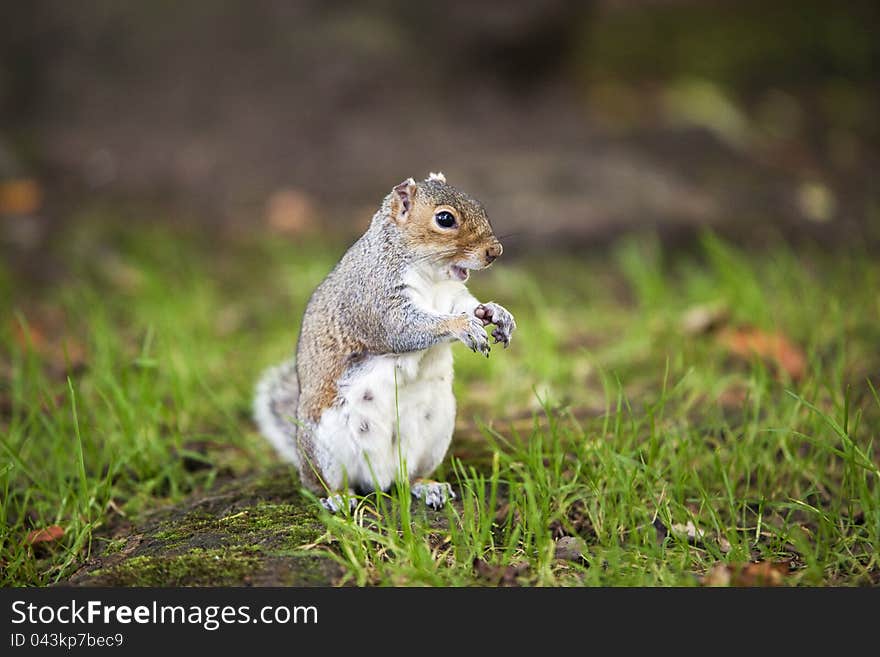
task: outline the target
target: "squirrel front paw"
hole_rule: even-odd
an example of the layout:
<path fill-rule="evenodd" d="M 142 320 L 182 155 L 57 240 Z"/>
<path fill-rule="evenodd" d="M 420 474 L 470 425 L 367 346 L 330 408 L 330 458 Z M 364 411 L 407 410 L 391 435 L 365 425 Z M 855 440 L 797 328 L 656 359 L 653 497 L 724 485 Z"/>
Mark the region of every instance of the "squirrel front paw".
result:
<path fill-rule="evenodd" d="M 505 349 L 509 346 L 511 337 L 513 332 L 516 328 L 516 323 L 511 313 L 502 306 L 493 302 L 481 304 L 474 310 L 474 315 L 481 321 L 483 325 L 494 324 L 496 328 L 491 331 L 496 343 L 500 342 L 504 343 Z"/>
<path fill-rule="evenodd" d="M 483 323 L 478 317 L 462 314 L 461 319 L 463 325 L 456 334 L 456 337 L 475 352 L 483 353 L 488 359 L 490 349 L 489 340 L 483 327 Z"/>

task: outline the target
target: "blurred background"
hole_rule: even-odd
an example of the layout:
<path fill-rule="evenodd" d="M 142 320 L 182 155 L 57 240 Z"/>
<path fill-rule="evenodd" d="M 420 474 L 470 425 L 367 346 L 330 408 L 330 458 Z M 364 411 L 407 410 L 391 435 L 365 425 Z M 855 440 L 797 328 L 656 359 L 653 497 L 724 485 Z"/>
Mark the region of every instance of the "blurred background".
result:
<path fill-rule="evenodd" d="M 545 436 L 500 470 L 505 482 L 551 482 L 572 472 L 557 440 L 571 441 L 582 483 L 541 484 L 543 516 L 504 505 L 517 533 L 547 541 L 562 521 L 590 543 L 593 583 L 694 584 L 724 551 L 689 541 L 659 543 L 676 524 L 726 531 L 730 560 L 785 559 L 811 584 L 877 584 L 880 517 L 874 463 L 880 422 L 880 185 L 880 2 L 804 0 L 542 0 L 323 2 L 317 0 L 119 1 L 0 0 L 0 586 L 63 583 L 101 541 L 109 559 L 132 558 L 104 583 L 218 583 L 199 569 L 210 562 L 227 582 L 253 567 L 255 539 L 278 570 L 264 581 L 287 584 L 301 569 L 284 543 L 243 532 L 231 559 L 217 537 L 185 527 L 186 540 L 125 538 L 152 510 L 225 482 L 256 482 L 286 503 L 294 488 L 250 419 L 254 384 L 263 368 L 291 355 L 306 300 L 397 182 L 437 171 L 484 203 L 506 250 L 501 264 L 471 279 L 474 296 L 503 302 L 519 320 L 514 346 L 485 360 L 456 348 L 457 421 L 450 463 L 487 470 L 498 462 L 486 428 L 503 440 Z M 419 551 L 399 553 L 399 565 L 432 564 L 423 581 L 437 583 L 440 548 L 416 541 Z M 468 557 L 448 571 L 451 583 L 473 582 L 475 561 Z M 492 558 L 532 553 L 528 539 L 512 538 Z M 403 582 L 391 561 L 383 583 Z M 232 505 L 217 520 L 248 515 Z M 551 564 L 531 561 L 542 579 Z M 285 537 L 293 516 L 282 506 Z"/>
<path fill-rule="evenodd" d="M 600 243 L 628 231 L 647 227 L 672 240 L 704 225 L 744 240 L 763 240 L 767 232 L 872 242 L 880 231 L 880 192 L 875 184 L 880 144 L 880 45 L 877 2 L 674 0 L 545 0 L 325 2 L 302 0 L 120 3 L 100 0 L 84 3 L 35 0 L 3 3 L 0 25 L 0 234 L 5 255 L 32 257 L 63 222 L 76 221 L 83 205 L 113 207 L 120 222 L 133 220 L 125 208 L 149 208 L 137 220 L 190 222 L 233 234 L 264 229 L 292 236 L 309 231 L 355 233 L 365 226 L 380 199 L 398 180 L 442 169 L 452 183 L 483 199 L 500 234 L 512 234 L 509 250 Z"/>

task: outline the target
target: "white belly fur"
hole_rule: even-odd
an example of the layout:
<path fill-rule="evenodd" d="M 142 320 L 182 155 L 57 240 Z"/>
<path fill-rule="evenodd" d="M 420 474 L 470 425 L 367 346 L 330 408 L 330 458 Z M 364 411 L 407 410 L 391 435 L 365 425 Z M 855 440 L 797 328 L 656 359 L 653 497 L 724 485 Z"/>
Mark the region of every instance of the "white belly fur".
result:
<path fill-rule="evenodd" d="M 314 431 L 315 455 L 327 486 L 333 491 L 347 487 L 357 490 L 388 489 L 401 473 L 411 480 L 429 476 L 444 458 L 453 434 L 456 406 L 452 390 L 453 366 L 451 344 L 443 343 L 418 352 L 371 356 L 348 373 L 339 386 L 339 402 L 325 411 Z M 421 306 L 440 313 L 452 313 L 463 300 L 472 298 L 463 284 L 456 281 L 436 281 L 415 272 L 408 279 L 413 300 Z"/>

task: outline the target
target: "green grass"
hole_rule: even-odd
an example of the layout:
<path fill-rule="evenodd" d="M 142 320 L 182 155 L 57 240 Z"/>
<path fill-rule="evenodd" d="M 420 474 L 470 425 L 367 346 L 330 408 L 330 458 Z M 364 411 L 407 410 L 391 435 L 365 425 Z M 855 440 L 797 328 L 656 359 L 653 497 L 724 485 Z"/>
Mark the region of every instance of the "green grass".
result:
<path fill-rule="evenodd" d="M 876 584 L 880 578 L 880 494 L 877 447 L 880 403 L 876 390 L 880 368 L 880 264 L 864 253 L 830 254 L 814 247 L 795 251 L 780 242 L 750 255 L 708 235 L 694 249 L 677 253 L 648 237 L 622 241 L 608 252 L 500 261 L 491 271 L 475 275 L 471 287 L 480 299 L 500 301 L 516 315 L 519 328 L 510 350 L 495 349 L 488 361 L 456 347 L 457 437 L 439 475 L 452 482 L 461 501 L 435 518 L 411 501 L 405 481 L 388 494 L 364 500 L 351 516 L 321 516 L 329 529 L 321 547 L 345 566 L 347 583 L 466 585 L 516 582 L 537 585 L 693 585 L 714 564 L 762 560 L 791 562 L 786 584 Z M 55 283 L 37 285 L 3 264 L 0 275 L 0 585 L 46 585 L 68 576 L 123 513 L 133 523 L 151 509 L 210 486 L 216 479 L 265 468 L 275 461 L 249 419 L 252 386 L 261 369 L 291 353 L 303 304 L 344 248 L 312 240 L 298 244 L 263 235 L 232 240 L 132 221 L 124 227 L 84 217 L 54 239 Z M 805 349 L 807 376 L 794 382 L 763 360 L 733 358 L 712 335 L 685 336 L 679 325 L 687 308 L 719 302 L 730 308 L 730 323 L 780 331 Z M 582 536 L 586 546 L 583 563 L 554 559 L 555 539 L 565 534 Z M 55 523 L 65 528 L 65 536 L 53 545 L 33 548 L 24 544 L 28 531 Z M 691 542 L 670 528 L 691 522 L 704 534 Z"/>

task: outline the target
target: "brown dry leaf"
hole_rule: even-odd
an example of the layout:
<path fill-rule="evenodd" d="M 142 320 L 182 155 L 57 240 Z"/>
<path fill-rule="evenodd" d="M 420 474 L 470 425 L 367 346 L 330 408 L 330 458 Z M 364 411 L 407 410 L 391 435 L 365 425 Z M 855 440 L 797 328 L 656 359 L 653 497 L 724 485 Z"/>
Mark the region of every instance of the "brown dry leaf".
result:
<path fill-rule="evenodd" d="M 288 188 L 276 191 L 268 200 L 266 211 L 266 222 L 271 229 L 279 233 L 296 236 L 314 230 L 316 213 L 315 203 L 311 197 L 302 190 Z"/>
<path fill-rule="evenodd" d="M 0 181 L 0 214 L 13 215 L 28 215 L 37 212 L 42 204 L 42 192 L 40 186 L 36 181 L 31 179 L 22 178 Z"/>
<path fill-rule="evenodd" d="M 785 373 L 794 380 L 799 380 L 804 376 L 806 368 L 806 358 L 801 348 L 795 344 L 783 334 L 778 332 L 769 332 L 753 327 L 744 326 L 735 328 L 726 328 L 719 332 L 717 336 L 718 343 L 733 354 L 742 358 L 751 358 L 755 356 L 773 364 L 777 369 Z"/>
<path fill-rule="evenodd" d="M 24 542 L 29 545 L 34 545 L 40 543 L 47 543 L 55 541 L 63 537 L 65 532 L 63 528 L 57 525 L 52 525 L 45 528 L 29 532 Z"/>
<path fill-rule="evenodd" d="M 702 579 L 702 585 L 709 586 L 767 587 L 774 586 L 782 586 L 785 582 L 785 577 L 791 573 L 790 563 L 782 561 L 775 562 L 769 561 L 762 561 L 753 563 L 737 564 L 715 564 Z"/>

